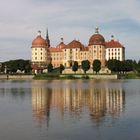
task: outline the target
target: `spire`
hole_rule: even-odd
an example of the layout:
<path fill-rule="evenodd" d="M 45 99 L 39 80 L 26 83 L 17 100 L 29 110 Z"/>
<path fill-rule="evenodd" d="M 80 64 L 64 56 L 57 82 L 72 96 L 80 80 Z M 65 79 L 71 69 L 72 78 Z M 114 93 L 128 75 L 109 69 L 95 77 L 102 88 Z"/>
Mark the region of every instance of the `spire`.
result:
<path fill-rule="evenodd" d="M 46 34 L 46 42 L 48 45 L 49 48 L 50 46 L 50 42 L 48 33 L 48 29 L 47 27 Z"/>
<path fill-rule="evenodd" d="M 95 29 L 95 33 L 98 34 L 99 32 L 99 28 L 97 26 Z"/>

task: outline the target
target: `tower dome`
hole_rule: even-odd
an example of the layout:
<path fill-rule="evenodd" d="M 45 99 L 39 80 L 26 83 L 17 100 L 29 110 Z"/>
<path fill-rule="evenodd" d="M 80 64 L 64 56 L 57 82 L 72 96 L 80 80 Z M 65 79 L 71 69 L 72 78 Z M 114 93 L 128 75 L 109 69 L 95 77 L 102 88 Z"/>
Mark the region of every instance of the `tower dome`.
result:
<path fill-rule="evenodd" d="M 103 36 L 100 34 L 99 35 L 99 30 L 100 29 L 96 28 L 95 34 L 90 37 L 89 42 L 89 46 L 92 45 L 104 45 L 105 44 L 105 40 Z"/>
<path fill-rule="evenodd" d="M 41 37 L 41 31 L 38 31 L 37 37 L 32 41 L 32 48 L 35 47 L 42 47 L 40 48 L 45 47 L 47 46 L 46 41 L 46 40 Z"/>

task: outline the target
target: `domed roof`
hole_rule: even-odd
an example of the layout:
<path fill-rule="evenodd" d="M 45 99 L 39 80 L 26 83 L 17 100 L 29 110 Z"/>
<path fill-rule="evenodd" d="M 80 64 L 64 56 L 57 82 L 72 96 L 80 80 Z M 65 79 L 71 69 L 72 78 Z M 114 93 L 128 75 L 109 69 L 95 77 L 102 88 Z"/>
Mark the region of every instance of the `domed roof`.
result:
<path fill-rule="evenodd" d="M 95 34 L 90 37 L 89 41 L 89 45 L 104 45 L 105 44 L 105 40 L 103 36 L 100 34 L 99 35 L 98 28 L 96 28 L 96 30 Z"/>
<path fill-rule="evenodd" d="M 32 47 L 46 47 L 47 45 L 46 40 L 41 37 L 41 32 L 39 30 L 38 33 L 37 37 L 33 40 L 32 45 Z"/>

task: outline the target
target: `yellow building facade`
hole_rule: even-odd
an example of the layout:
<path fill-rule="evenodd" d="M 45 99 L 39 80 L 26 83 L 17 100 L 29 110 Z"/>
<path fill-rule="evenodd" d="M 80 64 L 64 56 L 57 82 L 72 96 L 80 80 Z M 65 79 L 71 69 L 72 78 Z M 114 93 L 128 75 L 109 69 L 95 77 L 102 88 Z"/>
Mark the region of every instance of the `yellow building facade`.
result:
<path fill-rule="evenodd" d="M 73 65 L 74 61 L 77 61 L 80 67 L 82 61 L 85 60 L 89 60 L 91 65 L 92 65 L 93 61 L 97 59 L 101 61 L 101 66 L 104 67 L 105 67 L 105 61 L 110 59 L 111 58 L 109 54 L 109 49 L 113 50 L 118 49 L 116 48 L 122 49 L 121 53 L 117 53 L 117 57 L 114 57 L 117 59 L 122 61 L 123 60 L 125 55 L 124 48 L 121 44 L 116 41 L 112 42 L 112 39 L 110 42 L 106 42 L 103 36 L 99 33 L 99 29 L 97 28 L 96 27 L 95 33 L 90 37 L 89 42 L 87 46 L 83 45 L 80 41 L 76 40 L 71 41 L 71 42 L 66 45 L 63 40 L 63 38 L 61 38 L 61 42 L 55 47 L 51 47 L 49 38 L 48 33 L 48 31 L 47 30 L 46 39 L 42 38 L 41 33 L 42 32 L 38 31 L 37 37 L 33 40 L 31 49 L 32 51 L 31 62 L 32 60 L 32 68 L 35 73 L 37 73 L 42 70 L 47 68 L 48 63 L 52 63 L 53 67 L 59 67 L 61 63 L 62 64 L 67 68 L 69 68 Z"/>

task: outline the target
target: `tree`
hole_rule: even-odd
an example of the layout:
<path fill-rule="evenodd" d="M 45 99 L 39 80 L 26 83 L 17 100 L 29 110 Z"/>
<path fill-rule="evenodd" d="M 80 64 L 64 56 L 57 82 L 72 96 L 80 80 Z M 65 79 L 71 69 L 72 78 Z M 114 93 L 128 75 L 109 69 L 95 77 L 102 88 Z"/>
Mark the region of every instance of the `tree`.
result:
<path fill-rule="evenodd" d="M 111 59 L 107 61 L 107 67 L 110 71 L 111 69 L 111 73 L 113 71 L 115 66 L 114 65 L 114 61 L 115 60 Z"/>
<path fill-rule="evenodd" d="M 73 70 L 76 74 L 76 72 L 78 69 L 78 62 L 76 61 L 74 61 L 74 63 L 72 67 L 72 72 Z"/>
<path fill-rule="evenodd" d="M 126 72 L 131 71 L 135 70 L 134 69 L 134 65 L 132 60 L 128 59 L 129 60 L 125 60 L 125 64 L 126 68 L 125 67 L 126 71 Z"/>
<path fill-rule="evenodd" d="M 85 74 L 86 74 L 86 70 L 87 72 L 90 68 L 90 62 L 87 60 L 83 60 L 81 63 L 82 68 Z"/>
<path fill-rule="evenodd" d="M 64 69 L 65 69 L 64 65 L 60 64 L 59 70 L 60 68 L 60 73 L 61 75 Z"/>
<path fill-rule="evenodd" d="M 119 71 L 125 73 L 126 70 L 126 66 L 125 61 L 120 61 L 120 64 Z"/>
<path fill-rule="evenodd" d="M 53 71 L 53 66 L 50 62 L 48 65 L 48 71 L 49 73 Z"/>
<path fill-rule="evenodd" d="M 137 64 L 137 72 L 140 73 L 140 59 Z"/>
<path fill-rule="evenodd" d="M 112 70 L 110 71 L 113 72 L 118 72 L 122 69 L 120 69 L 121 65 L 120 61 L 115 59 L 112 59 L 107 61 L 107 65 L 108 69 Z"/>
<path fill-rule="evenodd" d="M 16 70 L 25 71 L 25 73 L 29 73 L 31 70 L 31 64 L 30 60 L 16 59 L 18 60 L 13 60 L 7 61 L 2 63 L 2 66 L 1 71 L 4 72 L 6 66 L 7 72 L 11 73 L 15 73 L 18 71 Z"/>
<path fill-rule="evenodd" d="M 101 64 L 100 60 L 96 59 L 97 60 L 94 60 L 92 65 L 93 67 L 93 71 L 97 72 L 96 73 L 96 75 L 98 71 L 99 72 L 101 68 Z"/>
<path fill-rule="evenodd" d="M 25 69 L 24 67 L 25 73 L 30 73 L 32 69 L 31 67 L 31 63 L 30 60 L 25 60 Z"/>

